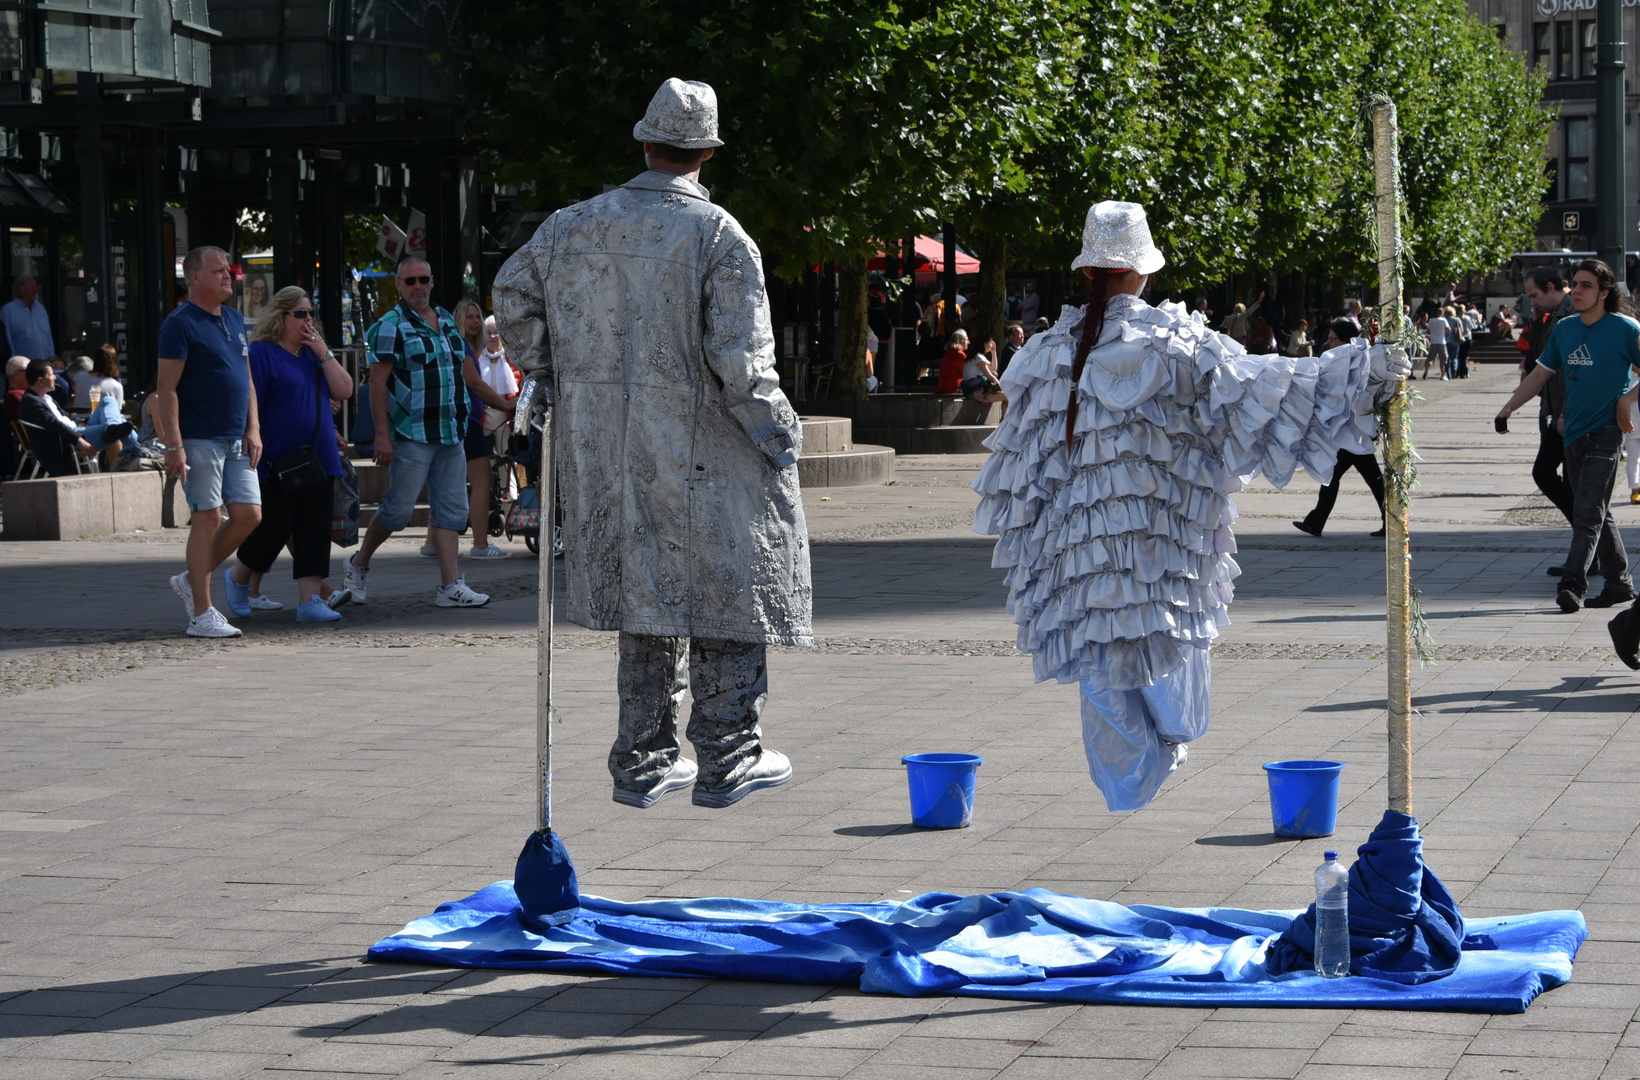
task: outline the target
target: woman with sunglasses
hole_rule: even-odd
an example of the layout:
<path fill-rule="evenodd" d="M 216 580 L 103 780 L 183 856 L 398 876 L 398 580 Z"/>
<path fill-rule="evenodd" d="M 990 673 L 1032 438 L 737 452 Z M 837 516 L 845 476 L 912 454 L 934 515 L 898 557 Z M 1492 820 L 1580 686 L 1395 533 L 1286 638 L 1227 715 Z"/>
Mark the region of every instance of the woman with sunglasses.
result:
<path fill-rule="evenodd" d="M 351 398 L 354 382 L 324 342 L 308 293 L 292 285 L 276 292 L 251 335 L 250 370 L 262 427 L 263 453 L 258 472 L 262 499 L 262 521 L 239 548 L 237 561 L 226 577 L 230 608 L 237 614 L 249 616 L 252 574 L 265 574 L 287 543 L 291 549 L 299 599 L 296 621 L 320 623 L 338 621 L 342 616 L 319 595 L 330 566 L 330 529 L 333 504 L 332 484 L 323 484 L 297 497 L 286 494 L 269 464 L 312 445 L 327 476 L 334 478 L 342 474 L 329 401 Z"/>

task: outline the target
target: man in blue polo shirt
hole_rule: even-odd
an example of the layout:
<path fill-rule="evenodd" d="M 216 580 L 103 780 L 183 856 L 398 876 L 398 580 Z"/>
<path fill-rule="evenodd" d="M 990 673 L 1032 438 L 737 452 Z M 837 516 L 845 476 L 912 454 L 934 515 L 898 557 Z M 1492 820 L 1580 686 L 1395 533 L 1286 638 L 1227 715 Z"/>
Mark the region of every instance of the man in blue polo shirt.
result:
<path fill-rule="evenodd" d="M 1565 318 L 1555 325 L 1535 366 L 1497 416 L 1502 420 L 1537 395 L 1549 378 L 1564 372 L 1566 390 L 1564 440 L 1565 471 L 1573 494 L 1572 543 L 1556 600 L 1563 612 L 1572 613 L 1583 607 L 1602 608 L 1636 599 L 1620 532 L 1608 506 L 1618 468 L 1622 437 L 1618 416 L 1619 401 L 1629 391 L 1632 370 L 1640 365 L 1640 323 L 1627 316 L 1613 271 L 1603 262 L 1590 259 L 1579 263 L 1572 277 L 1571 299 L 1579 318 Z M 1602 593 L 1585 601 L 1588 566 L 1597 553 L 1605 582 Z"/>
<path fill-rule="evenodd" d="M 258 414 L 250 376 L 248 339 L 240 312 L 222 304 L 233 295 L 229 257 L 222 249 L 208 246 L 192 249 L 182 262 L 190 294 L 162 323 L 158 340 L 156 431 L 164 445 L 166 475 L 181 478 L 191 514 L 191 528 L 186 550 L 187 570 L 171 578 L 171 586 L 186 606 L 189 636 L 214 638 L 233 637 L 241 634 L 212 605 L 210 591 L 213 571 L 232 555 L 261 520 L 261 494 L 256 470 L 261 454 Z"/>

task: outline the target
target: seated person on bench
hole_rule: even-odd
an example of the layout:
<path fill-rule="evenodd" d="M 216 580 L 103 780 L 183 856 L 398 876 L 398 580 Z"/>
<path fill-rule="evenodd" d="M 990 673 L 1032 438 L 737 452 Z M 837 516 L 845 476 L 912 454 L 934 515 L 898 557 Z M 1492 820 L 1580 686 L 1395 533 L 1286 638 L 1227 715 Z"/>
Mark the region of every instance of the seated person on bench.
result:
<path fill-rule="evenodd" d="M 91 452 L 94 446 L 86 439 L 88 428 L 74 424 L 51 395 L 56 381 L 54 370 L 48 361 L 32 360 L 26 368 L 28 387 L 19 408 L 19 419 L 26 429 L 33 452 L 50 477 L 75 475 L 78 471 L 75 460 L 76 451 Z M 132 430 L 128 421 L 101 429 L 100 438 L 104 445 L 117 442 Z"/>

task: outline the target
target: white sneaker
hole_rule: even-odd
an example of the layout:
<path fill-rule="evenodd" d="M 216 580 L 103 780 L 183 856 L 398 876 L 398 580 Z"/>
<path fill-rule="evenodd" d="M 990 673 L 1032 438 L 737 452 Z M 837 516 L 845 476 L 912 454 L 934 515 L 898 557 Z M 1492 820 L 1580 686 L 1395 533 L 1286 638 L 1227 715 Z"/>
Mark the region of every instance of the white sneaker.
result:
<path fill-rule="evenodd" d="M 463 578 L 458 578 L 456 582 L 437 590 L 434 602 L 435 606 L 444 607 L 481 607 L 488 603 L 490 598 L 487 594 L 477 593 L 467 586 Z"/>
<path fill-rule="evenodd" d="M 327 606 L 333 610 L 337 610 L 351 601 L 352 595 L 350 590 L 344 588 L 339 590 L 335 590 L 324 601 Z"/>
<path fill-rule="evenodd" d="M 188 572 L 184 570 L 183 572 L 170 578 L 169 582 L 173 590 L 185 605 L 185 614 L 191 621 L 194 616 L 194 599 Z"/>
<path fill-rule="evenodd" d="M 213 606 L 200 615 L 191 618 L 186 632 L 188 636 L 204 638 L 229 638 L 241 636 L 241 630 L 230 624 L 222 614 Z"/>
<path fill-rule="evenodd" d="M 475 559 L 506 559 L 512 557 L 512 553 L 492 543 L 482 548 L 472 548 L 467 553 L 468 557 Z"/>
<path fill-rule="evenodd" d="M 285 605 L 264 595 L 247 597 L 247 602 L 252 609 L 266 611 L 282 610 Z"/>
<path fill-rule="evenodd" d="M 424 558 L 437 558 L 437 553 L 436 548 L 431 545 L 423 543 L 420 548 L 420 555 Z"/>
<path fill-rule="evenodd" d="M 350 602 L 361 605 L 366 604 L 367 594 L 367 583 L 370 571 L 368 568 L 360 568 L 353 562 L 353 556 L 349 555 L 344 562 L 344 588 L 350 595 Z"/>

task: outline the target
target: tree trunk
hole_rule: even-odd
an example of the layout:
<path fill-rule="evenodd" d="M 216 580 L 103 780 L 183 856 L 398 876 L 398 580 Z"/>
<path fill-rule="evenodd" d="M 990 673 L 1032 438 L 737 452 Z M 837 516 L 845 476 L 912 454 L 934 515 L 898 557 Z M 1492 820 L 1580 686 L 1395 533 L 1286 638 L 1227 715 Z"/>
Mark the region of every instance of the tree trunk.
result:
<path fill-rule="evenodd" d="M 836 363 L 830 385 L 830 398 L 840 400 L 861 400 L 867 396 L 866 371 L 866 352 L 868 321 L 868 261 L 866 255 L 858 255 L 839 261 L 839 318 L 837 330 Z"/>
<path fill-rule="evenodd" d="M 974 237 L 980 256 L 981 266 L 977 297 L 970 301 L 974 306 L 971 317 L 965 312 L 965 321 L 975 339 L 989 335 L 996 339 L 999 349 L 1003 342 L 1006 319 L 1006 269 L 1008 246 L 1007 236 L 984 234 Z"/>

